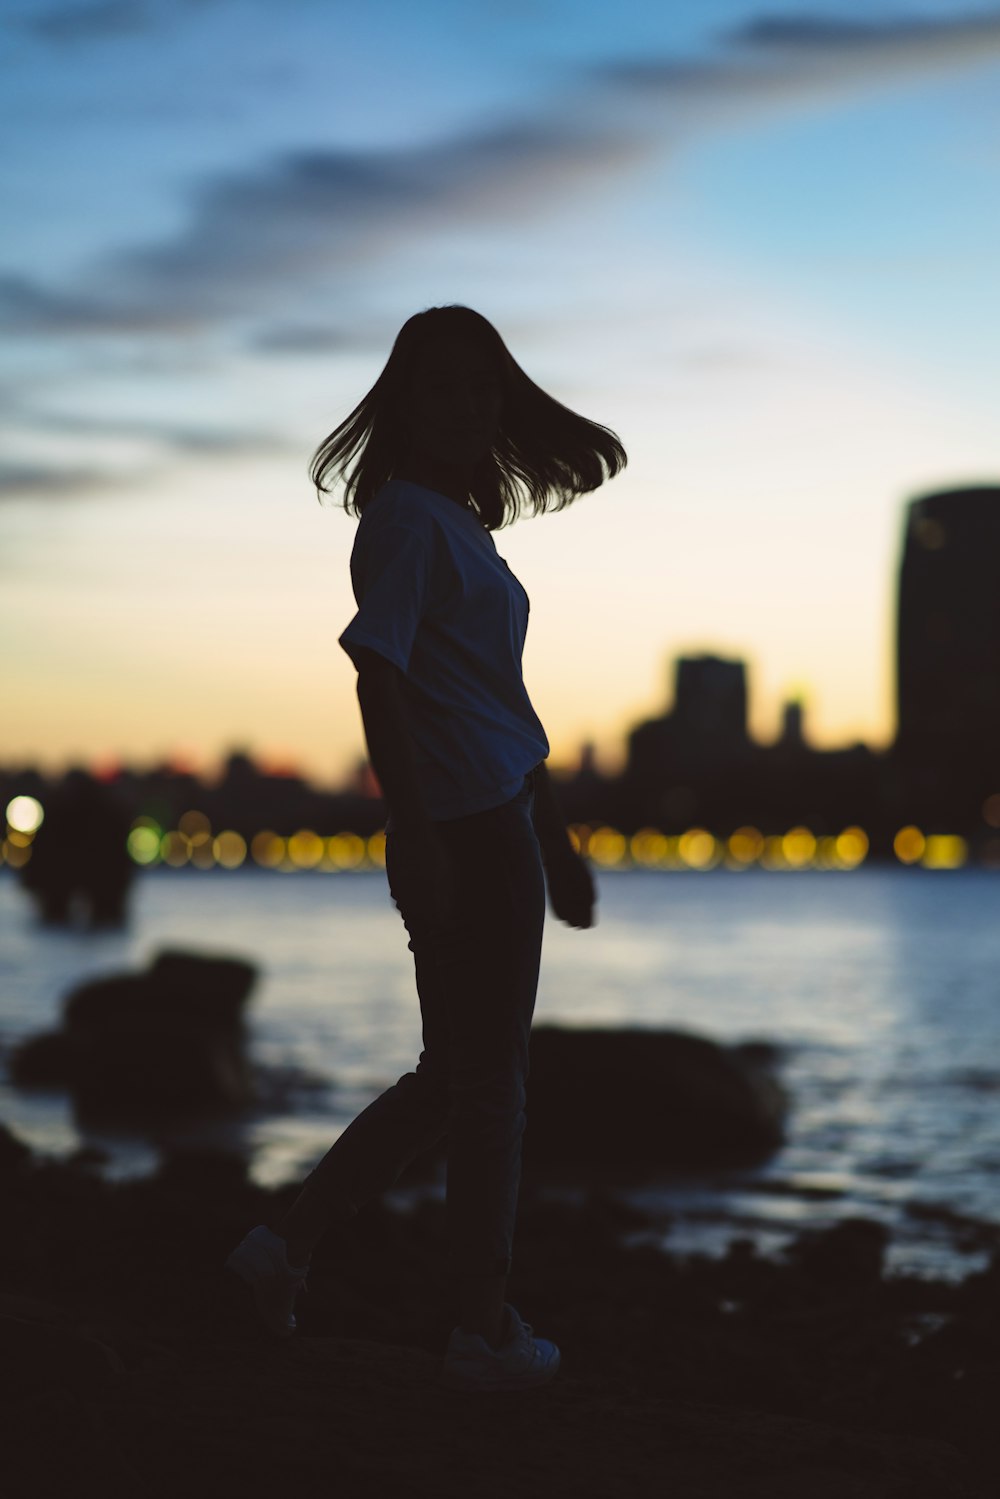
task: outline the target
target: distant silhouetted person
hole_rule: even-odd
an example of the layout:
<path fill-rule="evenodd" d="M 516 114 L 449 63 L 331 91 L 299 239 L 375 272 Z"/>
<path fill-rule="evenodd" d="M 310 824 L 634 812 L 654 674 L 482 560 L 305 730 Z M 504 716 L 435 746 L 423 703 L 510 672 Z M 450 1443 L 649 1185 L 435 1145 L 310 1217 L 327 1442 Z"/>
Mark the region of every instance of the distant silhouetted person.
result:
<path fill-rule="evenodd" d="M 21 868 L 21 884 L 31 892 L 43 922 L 50 925 L 69 924 L 80 912 L 91 927 L 118 926 L 125 921 L 127 897 L 134 871 L 128 851 L 129 812 L 114 789 L 94 779 L 80 768 L 70 769 L 59 786 L 45 802 L 44 819 L 32 842 L 30 860 Z"/>
<path fill-rule="evenodd" d="M 371 761 L 388 803 L 386 862 L 390 890 L 409 934 L 424 1030 L 420 1062 L 360 1114 L 316 1167 L 276 1233 L 260 1225 L 232 1253 L 228 1265 L 252 1287 L 257 1312 L 276 1335 L 294 1332 L 293 1303 L 307 1273 L 311 1251 L 329 1225 L 351 1219 L 362 1203 L 389 1187 L 413 1158 L 447 1135 L 447 1212 L 450 1266 L 459 1281 L 460 1318 L 445 1355 L 444 1380 L 452 1386 L 499 1389 L 542 1384 L 555 1374 L 560 1357 L 553 1343 L 536 1338 L 505 1299 L 519 1186 L 529 1038 L 539 970 L 546 882 L 554 914 L 576 929 L 593 925 L 595 893 L 590 872 L 569 839 L 544 763 L 549 745 L 523 685 L 521 661 L 529 611 L 528 596 L 496 551 L 491 533 L 523 514 L 560 509 L 618 472 L 627 460 L 617 436 L 562 406 L 526 377 L 491 324 L 467 307 L 430 308 L 405 322 L 377 384 L 316 451 L 311 473 L 320 490 L 344 480 L 346 508 L 361 518 L 350 564 L 358 611 L 339 640 L 358 669 L 358 694 Z"/>

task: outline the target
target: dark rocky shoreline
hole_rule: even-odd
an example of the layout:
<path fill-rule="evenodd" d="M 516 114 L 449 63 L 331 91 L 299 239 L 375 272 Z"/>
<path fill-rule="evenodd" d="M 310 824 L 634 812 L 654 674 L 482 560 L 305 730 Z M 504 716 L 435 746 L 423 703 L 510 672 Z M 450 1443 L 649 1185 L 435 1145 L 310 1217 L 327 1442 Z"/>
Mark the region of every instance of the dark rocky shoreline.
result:
<path fill-rule="evenodd" d="M 885 1275 L 883 1229 L 861 1220 L 798 1241 L 780 1263 L 764 1259 L 737 1239 L 723 1260 L 675 1260 L 652 1247 L 626 1247 L 644 1221 L 607 1192 L 592 1192 L 579 1207 L 553 1203 L 526 1181 L 510 1295 L 525 1317 L 563 1348 L 563 1370 L 551 1388 L 513 1396 L 474 1397 L 447 1393 L 436 1384 L 440 1355 L 454 1316 L 451 1287 L 442 1272 L 443 1209 L 429 1201 L 404 1214 L 376 1204 L 317 1250 L 296 1338 L 277 1344 L 256 1331 L 219 1265 L 251 1224 L 277 1220 L 294 1189 L 268 1191 L 248 1183 L 242 1163 L 199 1153 L 173 1157 L 149 1180 L 109 1185 L 91 1167 L 36 1159 L 9 1134 L 0 1133 L 0 1188 L 6 1210 L 0 1248 L 0 1341 L 3 1345 L 4 1493 L 12 1499 L 66 1494 L 84 1486 L 117 1495 L 336 1493 L 346 1496 L 573 1495 L 747 1496 L 754 1499 L 985 1499 L 997 1492 L 996 1417 L 1000 1402 L 1000 1259 L 958 1284 Z"/>

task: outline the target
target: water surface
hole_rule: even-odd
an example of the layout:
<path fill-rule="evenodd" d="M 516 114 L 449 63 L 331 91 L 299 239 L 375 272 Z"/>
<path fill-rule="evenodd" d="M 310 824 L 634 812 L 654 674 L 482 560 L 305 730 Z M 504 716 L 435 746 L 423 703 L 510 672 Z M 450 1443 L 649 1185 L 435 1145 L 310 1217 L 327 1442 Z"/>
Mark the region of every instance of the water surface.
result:
<path fill-rule="evenodd" d="M 685 1027 L 724 1041 L 767 1039 L 782 1046 L 782 1075 L 793 1096 L 789 1143 L 761 1170 L 632 1185 L 634 1196 L 663 1214 L 667 1247 L 712 1249 L 741 1224 L 767 1249 L 801 1226 L 859 1213 L 882 1219 L 893 1228 L 895 1263 L 917 1269 L 966 1269 L 946 1214 L 1000 1220 L 1000 872 L 981 870 L 939 872 L 875 867 L 850 872 L 619 872 L 600 875 L 599 925 L 581 934 L 549 919 L 536 1017 L 537 1022 Z M 248 957 L 261 969 L 250 1012 L 253 1056 L 290 1082 L 292 1109 L 214 1130 L 215 1143 L 247 1147 L 256 1178 L 268 1184 L 300 1177 L 366 1101 L 413 1064 L 419 1049 L 419 1020 L 403 928 L 379 873 L 281 874 L 251 868 L 233 872 L 159 869 L 138 877 L 128 929 L 102 934 L 41 929 L 9 871 L 0 872 L 0 1046 L 57 1023 L 61 997 L 81 978 L 145 964 L 161 946 L 175 945 Z M 66 1152 L 86 1141 L 109 1151 L 111 1175 L 149 1171 L 159 1157 L 155 1141 L 78 1130 L 65 1098 L 16 1091 L 0 1075 L 0 1112 L 38 1148 Z"/>

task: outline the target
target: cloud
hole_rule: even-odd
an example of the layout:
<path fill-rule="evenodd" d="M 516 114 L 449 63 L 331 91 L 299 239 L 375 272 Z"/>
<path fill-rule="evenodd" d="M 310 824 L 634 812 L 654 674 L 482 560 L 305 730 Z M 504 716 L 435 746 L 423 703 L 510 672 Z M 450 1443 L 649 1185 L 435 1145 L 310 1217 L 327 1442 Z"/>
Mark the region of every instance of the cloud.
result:
<path fill-rule="evenodd" d="M 782 104 L 848 96 L 860 87 L 891 86 L 895 82 L 1000 59 L 1000 8 L 972 15 L 934 19 L 915 17 L 860 22 L 815 16 L 760 16 L 724 33 L 722 51 L 712 60 L 689 65 L 657 58 L 614 64 L 599 70 L 600 77 L 661 107 L 661 121 L 677 138 Z"/>
<path fill-rule="evenodd" d="M 153 434 L 175 453 L 200 457 L 231 458 L 272 455 L 297 449 L 299 445 L 274 433 L 219 429 L 172 427 Z"/>
<path fill-rule="evenodd" d="M 263 329 L 252 337 L 249 344 L 252 349 L 265 354 L 303 356 L 323 356 L 357 346 L 359 340 L 350 333 L 340 329 L 331 327 L 275 323 Z"/>
<path fill-rule="evenodd" d="M 142 35 L 171 25 L 181 13 L 206 8 L 218 0 L 84 0 L 79 4 L 53 5 L 37 14 L 28 14 L 15 17 L 11 24 L 39 41 L 61 47 L 81 46 L 114 38 Z"/>
<path fill-rule="evenodd" d="M 49 8 L 38 15 L 18 18 L 18 27 L 41 40 L 58 44 L 76 44 L 114 36 L 133 35 L 148 30 L 154 19 L 149 5 L 143 0 L 93 0 L 81 5 L 65 4 Z"/>
<path fill-rule="evenodd" d="M 168 318 L 151 319 L 151 309 L 145 308 L 141 313 L 108 291 L 84 288 L 68 292 L 45 287 L 24 276 L 2 275 L 0 279 L 0 326 L 11 333 L 52 334 L 125 333 L 172 326 Z M 97 279 L 104 281 L 103 273 Z"/>
<path fill-rule="evenodd" d="M 543 116 L 416 148 L 375 151 L 317 150 L 286 154 L 261 164 L 210 176 L 193 191 L 186 226 L 171 238 L 112 254 L 67 291 L 11 275 L 0 281 L 0 324 L 10 331 L 77 335 L 173 332 L 224 325 L 279 308 L 289 293 L 358 272 L 416 240 L 428 240 L 448 226 L 525 222 L 584 192 L 594 192 L 667 145 L 771 107 L 1000 57 L 1000 10 L 948 19 L 913 18 L 860 23 L 805 16 L 758 16 L 726 34 L 716 55 L 706 61 L 655 59 L 595 67 L 574 82 Z M 284 350 L 320 348 L 323 334 L 285 330 Z M 282 333 L 264 328 L 255 346 L 281 348 Z"/>
<path fill-rule="evenodd" d="M 218 178 L 204 188 L 188 230 L 172 242 L 121 256 L 117 270 L 141 300 L 163 287 L 183 314 L 196 318 L 228 302 L 243 308 L 246 291 L 335 268 L 358 268 L 416 233 L 426 237 L 448 220 L 487 223 L 525 217 L 573 188 L 578 177 L 590 178 L 636 154 L 639 143 L 619 138 L 610 127 L 597 132 L 542 123 L 500 128 L 439 145 L 404 152 L 356 153 L 321 151 L 288 155 L 262 169 Z"/>
<path fill-rule="evenodd" d="M 0 326 L 10 331 L 43 334 L 185 331 L 224 322 L 259 308 L 261 296 L 278 296 L 305 278 L 321 278 L 336 270 L 359 269 L 413 235 L 428 236 L 448 221 L 507 222 L 544 208 L 553 198 L 639 154 L 642 144 L 609 127 L 593 132 L 579 126 L 528 125 L 499 128 L 444 144 L 407 151 L 363 152 L 321 151 L 290 154 L 255 169 L 218 175 L 198 188 L 187 228 L 173 239 L 110 256 L 84 283 L 67 292 L 11 275 L 0 280 Z"/>
<path fill-rule="evenodd" d="M 106 490 L 119 481 L 117 477 L 106 471 L 91 467 L 51 465 L 0 461 L 0 501 L 19 498 L 55 498 Z"/>
<path fill-rule="evenodd" d="M 727 39 L 739 44 L 790 49 L 817 49 L 883 50 L 897 54 L 913 45 L 937 48 L 959 42 L 972 43 L 995 38 L 1000 21 L 1000 14 L 995 10 L 941 18 L 918 16 L 858 21 L 827 16 L 773 15 L 758 16 L 728 31 Z"/>
<path fill-rule="evenodd" d="M 59 499 L 101 494 L 152 482 L 165 466 L 152 457 L 128 468 L 82 462 L 55 464 L 36 461 L 0 461 L 0 505 L 5 501 Z M 148 430 L 122 425 L 113 433 L 114 423 L 94 422 L 82 418 L 58 428 L 63 435 L 142 437 L 147 436 L 175 459 L 217 460 L 272 456 L 294 452 L 302 454 L 302 444 L 268 434 L 189 428 Z"/>
<path fill-rule="evenodd" d="M 136 442 L 160 448 L 179 456 L 220 457 L 263 456 L 287 452 L 298 446 L 282 435 L 265 430 L 166 422 L 154 419 L 103 416 L 86 413 L 63 413 L 28 407 L 22 404 L 12 407 L 13 420 L 23 432 L 49 434 L 68 439 L 83 437 L 91 440 Z"/>

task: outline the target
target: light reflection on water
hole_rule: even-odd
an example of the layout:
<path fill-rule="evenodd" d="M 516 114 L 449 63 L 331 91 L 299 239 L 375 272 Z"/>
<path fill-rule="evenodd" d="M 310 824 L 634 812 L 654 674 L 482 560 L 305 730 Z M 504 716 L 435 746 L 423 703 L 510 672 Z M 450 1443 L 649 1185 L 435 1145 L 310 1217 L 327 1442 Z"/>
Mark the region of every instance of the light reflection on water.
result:
<path fill-rule="evenodd" d="M 767 1038 L 783 1048 L 783 1074 L 795 1101 L 788 1146 L 761 1171 L 642 1188 L 672 1221 L 666 1242 L 677 1249 L 726 1241 L 737 1218 L 764 1244 L 792 1228 L 860 1213 L 881 1217 L 894 1227 L 896 1263 L 926 1268 L 955 1263 L 948 1236 L 906 1214 L 907 1203 L 937 1203 L 972 1217 L 1000 1219 L 997 1169 L 1000 1164 L 1000 924 L 996 920 L 1000 873 L 867 868 L 850 874 L 620 872 L 601 876 L 600 924 L 583 934 L 549 921 L 536 1019 L 540 1022 L 685 1027 L 725 1041 Z M 60 997 L 81 978 L 143 964 L 163 945 L 247 956 L 261 967 L 250 1014 L 255 1060 L 316 1078 L 318 1086 L 293 1089 L 295 1109 L 212 1130 L 214 1143 L 253 1148 L 255 1177 L 271 1183 L 299 1177 L 371 1096 L 411 1066 L 419 1048 L 419 1023 L 405 934 L 379 873 L 335 875 L 157 870 L 137 881 L 131 926 L 123 933 L 44 932 L 33 924 L 25 899 L 6 872 L 0 881 L 0 1040 L 6 1045 L 56 1022 Z M 2 1115 L 41 1149 L 68 1150 L 81 1143 L 70 1108 L 56 1096 L 19 1094 L 0 1083 Z M 111 1150 L 118 1175 L 151 1169 L 157 1156 L 154 1145 L 102 1134 L 86 1138 Z"/>

